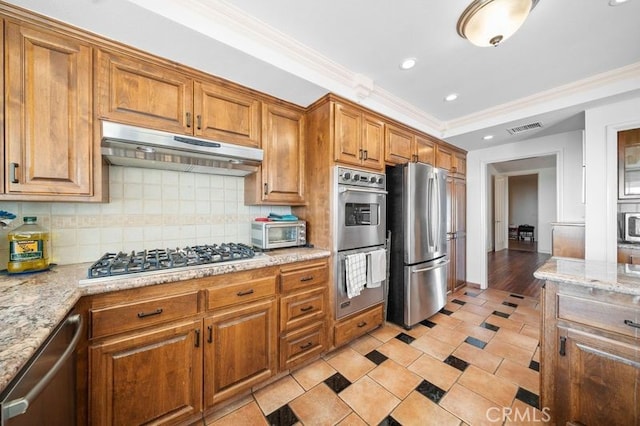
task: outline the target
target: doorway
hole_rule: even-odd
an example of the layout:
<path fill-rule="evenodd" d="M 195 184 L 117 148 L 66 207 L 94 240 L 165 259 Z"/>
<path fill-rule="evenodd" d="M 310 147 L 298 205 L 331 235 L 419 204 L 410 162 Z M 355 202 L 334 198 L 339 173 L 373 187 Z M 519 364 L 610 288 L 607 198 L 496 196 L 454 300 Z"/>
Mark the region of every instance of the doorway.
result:
<path fill-rule="evenodd" d="M 533 277 L 533 272 L 537 269 L 550 257 L 551 247 L 551 223 L 557 218 L 556 199 L 557 186 L 556 179 L 556 155 L 528 158 L 488 164 L 488 175 L 491 176 L 492 190 L 487 192 L 489 199 L 486 205 L 490 207 L 492 244 L 487 256 L 488 287 L 508 291 L 515 294 L 538 297 L 542 282 Z"/>

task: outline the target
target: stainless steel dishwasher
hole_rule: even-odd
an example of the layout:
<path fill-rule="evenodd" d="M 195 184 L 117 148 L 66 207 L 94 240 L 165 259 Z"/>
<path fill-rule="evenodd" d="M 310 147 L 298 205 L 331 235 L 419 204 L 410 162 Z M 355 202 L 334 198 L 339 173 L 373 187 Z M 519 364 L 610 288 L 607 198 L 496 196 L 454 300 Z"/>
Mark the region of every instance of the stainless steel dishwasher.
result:
<path fill-rule="evenodd" d="M 25 368 L 18 375 L 3 393 L 1 399 L 0 426 L 12 426 L 46 424 L 52 426 L 67 426 L 76 424 L 76 362 L 75 349 L 82 333 L 82 320 L 80 315 L 74 314 L 66 317 L 58 326 Z"/>

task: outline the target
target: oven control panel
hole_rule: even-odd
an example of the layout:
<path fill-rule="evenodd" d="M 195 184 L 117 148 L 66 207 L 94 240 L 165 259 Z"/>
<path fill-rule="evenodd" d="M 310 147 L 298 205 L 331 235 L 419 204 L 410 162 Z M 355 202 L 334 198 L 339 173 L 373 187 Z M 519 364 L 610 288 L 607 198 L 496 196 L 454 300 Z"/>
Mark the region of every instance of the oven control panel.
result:
<path fill-rule="evenodd" d="M 337 167 L 337 176 L 339 185 L 349 185 L 361 187 L 380 189 L 384 190 L 386 187 L 386 180 L 384 174 L 341 167 Z"/>

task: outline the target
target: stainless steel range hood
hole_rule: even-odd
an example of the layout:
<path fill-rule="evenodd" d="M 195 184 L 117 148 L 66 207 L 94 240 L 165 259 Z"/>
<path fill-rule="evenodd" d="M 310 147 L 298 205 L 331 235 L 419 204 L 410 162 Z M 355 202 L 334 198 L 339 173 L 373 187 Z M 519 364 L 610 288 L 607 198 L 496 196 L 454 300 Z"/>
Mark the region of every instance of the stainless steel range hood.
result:
<path fill-rule="evenodd" d="M 108 163 L 115 165 L 224 175 L 245 176 L 256 171 L 263 158 L 263 150 L 261 149 L 202 139 L 105 121 L 102 121 L 102 132 L 101 153 Z"/>

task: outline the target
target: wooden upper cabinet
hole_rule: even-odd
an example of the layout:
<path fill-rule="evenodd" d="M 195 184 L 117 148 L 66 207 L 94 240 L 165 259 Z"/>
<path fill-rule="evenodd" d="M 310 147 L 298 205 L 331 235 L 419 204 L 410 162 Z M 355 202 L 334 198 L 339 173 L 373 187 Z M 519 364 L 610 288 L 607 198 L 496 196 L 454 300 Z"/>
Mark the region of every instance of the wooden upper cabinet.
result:
<path fill-rule="evenodd" d="M 416 156 L 417 161 L 423 163 L 433 165 L 435 164 L 435 160 L 436 142 L 430 139 L 420 135 L 416 135 L 414 140 L 415 142 L 415 147 L 414 151 Z"/>
<path fill-rule="evenodd" d="M 336 102 L 334 106 L 334 161 L 350 165 L 361 166 L 376 170 L 384 170 L 383 156 L 385 123 L 381 120 L 374 116 L 365 114 L 361 109 Z"/>
<path fill-rule="evenodd" d="M 405 129 L 389 124 L 388 124 L 386 129 L 385 144 L 385 161 L 395 164 L 400 164 L 415 161 L 414 142 L 414 137 L 413 133 Z"/>
<path fill-rule="evenodd" d="M 460 175 L 466 175 L 466 154 L 461 152 L 456 152 L 454 153 L 453 162 L 453 171 L 456 173 Z"/>
<path fill-rule="evenodd" d="M 385 132 L 385 122 L 375 117 L 364 114 L 363 119 L 362 141 L 361 145 L 363 153 L 362 165 L 373 169 L 380 170 L 384 168 L 384 153 L 383 155 Z"/>
<path fill-rule="evenodd" d="M 640 197 L 640 128 L 618 132 L 618 199 L 636 199 Z"/>
<path fill-rule="evenodd" d="M 230 143 L 259 147 L 261 134 L 261 100 L 242 90 L 224 86 L 216 82 L 197 80 L 193 75 L 160 64 L 101 50 L 97 53 L 98 73 L 97 81 L 98 93 L 98 116 L 103 119 L 176 133 L 208 138 Z"/>
<path fill-rule="evenodd" d="M 361 110 L 336 102 L 334 108 L 334 130 L 335 152 L 335 161 L 343 163 L 357 166 L 361 165 L 362 155 L 361 143 L 362 121 L 362 115 Z"/>
<path fill-rule="evenodd" d="M 94 153 L 92 125 L 92 49 L 90 45 L 79 40 L 56 32 L 35 27 L 8 22 L 6 26 L 5 79 L 5 170 L 6 194 L 91 196 L 93 192 L 93 171 Z"/>
<path fill-rule="evenodd" d="M 101 50 L 97 53 L 98 118 L 183 134 L 191 134 L 193 125 L 193 81 L 189 76 L 177 71 L 138 59 L 134 59 Z"/>
<path fill-rule="evenodd" d="M 438 144 L 436 148 L 436 167 L 444 169 L 451 172 L 453 165 L 453 150 L 445 146 Z"/>
<path fill-rule="evenodd" d="M 250 175 L 245 178 L 245 204 L 271 204 L 300 205 L 305 203 L 304 172 L 305 168 L 304 115 L 302 110 L 264 103 L 263 108 L 263 131 L 262 146 L 264 150 L 264 157 L 260 170 Z"/>
<path fill-rule="evenodd" d="M 195 120 L 194 135 L 207 138 L 223 140 L 228 142 L 251 146 L 260 147 L 260 126 L 261 102 L 251 95 L 215 84 L 206 82 L 195 82 L 194 87 L 194 110 Z"/>

